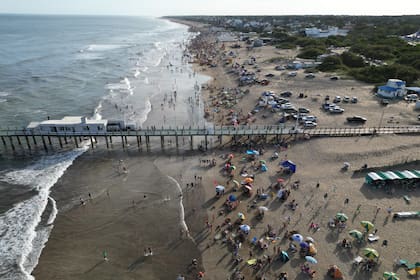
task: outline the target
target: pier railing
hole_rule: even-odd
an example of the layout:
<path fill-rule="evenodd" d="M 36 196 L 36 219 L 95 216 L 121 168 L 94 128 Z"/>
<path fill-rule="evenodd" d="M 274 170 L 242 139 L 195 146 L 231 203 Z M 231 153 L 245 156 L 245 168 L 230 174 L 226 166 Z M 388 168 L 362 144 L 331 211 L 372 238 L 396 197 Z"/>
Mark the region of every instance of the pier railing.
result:
<path fill-rule="evenodd" d="M 254 125 L 252 126 L 217 126 L 195 127 L 173 127 L 149 128 L 134 130 L 104 131 L 99 132 L 85 131 L 81 132 L 61 131 L 55 132 L 34 130 L 23 128 L 0 128 L 0 136 L 45 136 L 68 137 L 79 136 L 83 137 L 98 136 L 204 136 L 255 135 L 276 135 L 299 134 L 306 134 L 312 136 L 350 136 L 380 134 L 399 134 L 420 133 L 420 125 L 406 126 L 367 127 L 320 127 L 308 129 L 302 128 L 296 128 L 293 126 L 261 125 Z"/>
<path fill-rule="evenodd" d="M 293 126 L 275 125 L 254 125 L 250 126 L 216 126 L 194 127 L 164 127 L 158 128 L 152 127 L 135 130 L 115 131 L 101 131 L 97 132 L 89 131 L 78 132 L 64 131 L 43 131 L 24 128 L 8 128 L 0 129 L 0 138 L 5 148 L 9 146 L 15 151 L 16 143 L 21 147 L 27 147 L 30 151 L 33 145 L 37 145 L 38 142 L 42 143 L 45 150 L 48 150 L 48 145 L 53 146 L 52 139 L 56 139 L 61 147 L 72 141 L 77 148 L 83 139 L 90 138 L 90 142 L 92 147 L 98 142 L 98 138 L 104 139 L 108 149 L 111 146 L 115 137 L 120 137 L 123 148 L 128 145 L 128 138 L 136 138 L 138 147 L 142 147 L 143 139 L 148 151 L 150 148 L 150 137 L 160 137 L 162 149 L 164 149 L 165 137 L 174 137 L 177 149 L 179 146 L 179 138 L 189 137 L 190 148 L 193 149 L 193 143 L 194 137 L 202 137 L 203 148 L 207 149 L 208 142 L 208 137 L 217 137 L 221 145 L 223 136 L 230 136 L 235 141 L 240 137 L 246 136 L 250 137 L 255 136 L 263 136 L 266 140 L 268 136 L 274 136 L 279 137 L 287 135 L 298 137 L 302 136 L 306 138 L 319 137 L 348 137 L 374 135 L 407 134 L 420 134 L 420 125 L 406 126 L 366 127 L 362 126 L 356 127 L 320 127 L 308 129 Z"/>

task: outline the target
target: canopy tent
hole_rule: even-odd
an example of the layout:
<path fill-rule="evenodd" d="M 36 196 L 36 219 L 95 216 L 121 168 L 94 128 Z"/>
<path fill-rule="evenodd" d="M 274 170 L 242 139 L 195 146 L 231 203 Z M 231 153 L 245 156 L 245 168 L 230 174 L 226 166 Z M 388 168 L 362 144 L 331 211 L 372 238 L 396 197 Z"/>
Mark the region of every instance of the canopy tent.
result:
<path fill-rule="evenodd" d="M 289 160 L 285 161 L 284 161 L 280 164 L 284 167 L 287 168 L 294 173 L 296 172 L 296 166 L 297 168 L 296 164 Z"/>
<path fill-rule="evenodd" d="M 383 171 L 374 172 L 370 172 L 366 175 L 365 180 L 366 184 L 371 184 L 382 181 L 406 180 L 413 180 L 420 181 L 420 171 L 414 170 L 407 170 L 403 171 L 389 171 L 381 172 Z"/>

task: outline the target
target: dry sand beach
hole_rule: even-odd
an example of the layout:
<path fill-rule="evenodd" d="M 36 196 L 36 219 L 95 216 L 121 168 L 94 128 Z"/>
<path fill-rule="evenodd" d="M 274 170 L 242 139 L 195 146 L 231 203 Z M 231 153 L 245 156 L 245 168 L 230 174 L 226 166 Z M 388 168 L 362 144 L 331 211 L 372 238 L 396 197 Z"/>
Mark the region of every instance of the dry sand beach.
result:
<path fill-rule="evenodd" d="M 395 220 L 386 208 L 392 207 L 392 211 L 420 211 L 419 190 L 409 191 L 396 186 L 390 193 L 363 184 L 366 171 L 356 172 L 366 163 L 370 170 L 402 170 L 419 169 L 420 143 L 418 136 L 388 136 L 297 139 L 288 136 L 283 139 L 283 146 L 263 143 L 256 138 L 254 145 L 231 148 L 228 142 L 223 147 L 205 152 L 175 152 L 172 144 L 165 153 L 154 152 L 149 154 L 131 149 L 125 152 L 96 150 L 85 153 L 71 166 L 52 190 L 60 210 L 52 233 L 33 275 L 38 279 L 176 279 L 178 274 L 183 274 L 186 279 L 196 279 L 199 272 L 204 272 L 204 279 L 233 279 L 235 269 L 246 279 L 280 279 L 281 272 L 287 272 L 288 279 L 309 279 L 309 275 L 301 272 L 301 265 L 305 263 L 305 258 L 289 251 L 290 242 L 285 232 L 297 231 L 304 237 L 312 236 L 317 252 L 315 256 L 317 263 L 309 266 L 316 272 L 313 279 L 328 279 L 327 270 L 332 265 L 338 265 L 345 279 L 381 279 L 383 271 L 396 271 L 401 279 L 409 279 L 406 268 L 393 265 L 398 257 L 413 263 L 420 261 L 419 219 Z M 204 86 L 203 96 L 209 121 L 218 124 L 231 124 L 231 110 L 239 115 L 241 122 L 269 125 L 278 124 L 279 114 L 263 110 L 249 117 L 263 91 L 292 91 L 291 103 L 310 109 L 322 127 L 343 127 L 348 115 L 364 115 L 368 120 L 365 126 L 392 125 L 409 125 L 416 119 L 410 104 L 401 102 L 382 107 L 372 93 L 372 86 L 349 79 L 329 80 L 331 74 L 317 73 L 315 79 L 306 79 L 301 69 L 293 79 L 284 72 L 273 70 L 279 62 L 272 62 L 271 57 L 282 59 L 296 56 L 296 51 L 279 50 L 269 46 L 247 50 L 242 44 L 240 49 L 230 49 L 227 42 L 223 51 L 222 45 L 214 41 L 215 37 L 205 34 L 205 39 L 192 45 L 191 52 L 214 53 L 215 67 L 193 64 L 195 70 L 214 78 Z M 254 56 L 260 70 L 257 74 L 262 78 L 269 73 L 274 73 L 268 86 L 254 85 L 241 88 L 250 90 L 235 100 L 236 104 L 229 108 L 221 106 L 223 88 L 238 88 L 237 76 L 228 73 L 232 64 L 225 65 L 223 53 L 231 50 L 237 53 L 232 62 L 242 63 Z M 336 115 L 324 113 L 321 106 L 326 95 L 355 96 L 360 100 L 357 104 L 343 104 L 346 114 Z M 347 233 L 353 229 L 363 231 L 360 222 L 366 220 L 372 222 L 377 230 L 379 241 L 358 243 Z M 362 256 L 364 247 L 376 249 L 380 255 L 378 264 L 369 273 L 352 264 L 355 257 Z M 240 169 L 254 175 L 253 194 L 249 196 L 234 188 L 233 179 L 239 182 L 244 181 Z M 243 223 L 251 226 L 250 232 L 241 243 L 229 243 L 241 232 L 235 223 L 240 212 L 246 216 Z M 266 173 L 255 167 L 245 152 L 249 147 L 265 151 L 255 159 L 256 164 L 263 159 L 269 169 Z M 349 218 L 343 230 L 330 229 L 327 222 L 339 212 L 345 213 Z M 279 178 L 284 179 L 283 187 L 291 192 L 286 202 L 277 199 L 275 186 Z M 297 173 L 290 175 L 281 173 L 279 164 L 284 160 L 290 160 L 297 164 Z M 232 193 L 240 201 L 234 210 L 226 211 L 224 204 Z M 223 169 L 230 153 L 234 157 L 230 160 L 236 168 L 231 179 Z M 276 258 L 281 250 L 288 251 L 290 259 L 286 264 Z M 62 201 L 58 195 L 65 189 L 73 194 L 71 201 Z M 121 159 L 129 171 L 120 175 L 116 167 Z M 345 238 L 352 242 L 353 247 L 349 249 L 337 245 Z M 226 187 L 223 195 L 216 197 L 215 186 L 220 184 Z M 250 243 L 254 237 L 266 244 L 263 249 Z M 257 258 L 262 267 L 256 269 L 246 262 Z M 262 219 L 258 219 L 258 206 L 268 207 Z M 267 199 L 258 199 L 256 189 L 267 195 Z M 347 172 L 341 169 L 345 161 L 351 163 Z M 144 256 L 149 247 L 154 251 L 152 256 Z M 403 198 L 404 194 L 412 197 L 409 205 Z M 320 226 L 316 231 L 310 227 L 311 222 Z M 214 159 L 217 165 L 211 167 L 207 161 Z M 270 159 L 274 152 L 280 153 L 277 159 Z M 297 203 L 294 210 L 287 206 L 292 202 Z M 205 31 L 204 27 L 188 23 Z M 307 98 L 297 98 L 302 92 Z M 73 207 L 61 209 L 70 203 Z M 80 197 L 86 201 L 81 206 Z M 197 259 L 197 264 L 192 264 L 192 259 Z M 384 239 L 389 243 L 382 247 Z M 229 218 L 233 226 L 226 223 Z"/>

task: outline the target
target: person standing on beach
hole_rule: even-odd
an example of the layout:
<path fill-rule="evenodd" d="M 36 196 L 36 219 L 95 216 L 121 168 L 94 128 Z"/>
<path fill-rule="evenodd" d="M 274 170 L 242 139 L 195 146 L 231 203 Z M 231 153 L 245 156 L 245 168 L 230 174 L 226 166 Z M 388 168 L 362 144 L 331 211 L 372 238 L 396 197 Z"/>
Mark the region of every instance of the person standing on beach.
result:
<path fill-rule="evenodd" d="M 104 261 L 108 261 L 108 254 L 106 250 L 105 251 L 104 249 L 103 254 Z"/>

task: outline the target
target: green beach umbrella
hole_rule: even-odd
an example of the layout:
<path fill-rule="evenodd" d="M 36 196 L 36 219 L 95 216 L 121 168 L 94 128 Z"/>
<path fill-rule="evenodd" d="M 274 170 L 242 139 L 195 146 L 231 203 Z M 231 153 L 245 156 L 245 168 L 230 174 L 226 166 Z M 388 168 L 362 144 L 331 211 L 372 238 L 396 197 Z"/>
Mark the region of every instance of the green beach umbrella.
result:
<path fill-rule="evenodd" d="M 361 221 L 360 223 L 363 228 L 368 232 L 374 228 L 374 224 L 369 221 Z"/>
<path fill-rule="evenodd" d="M 384 272 L 383 275 L 383 279 L 386 280 L 399 280 L 399 277 L 397 276 L 398 275 L 392 272 Z"/>
<path fill-rule="evenodd" d="M 344 222 L 348 220 L 348 218 L 346 214 L 342 213 L 337 213 L 336 215 L 336 219 L 342 222 Z"/>
<path fill-rule="evenodd" d="M 363 239 L 363 235 L 360 231 L 356 230 L 351 230 L 350 232 L 349 230 L 349 235 L 359 240 Z"/>
<path fill-rule="evenodd" d="M 374 249 L 370 248 L 364 248 L 362 251 L 364 256 L 365 256 L 370 259 L 374 259 L 379 257 L 379 253 Z"/>
<path fill-rule="evenodd" d="M 262 164 L 266 164 L 266 161 L 264 160 L 260 160 L 261 165 Z"/>

